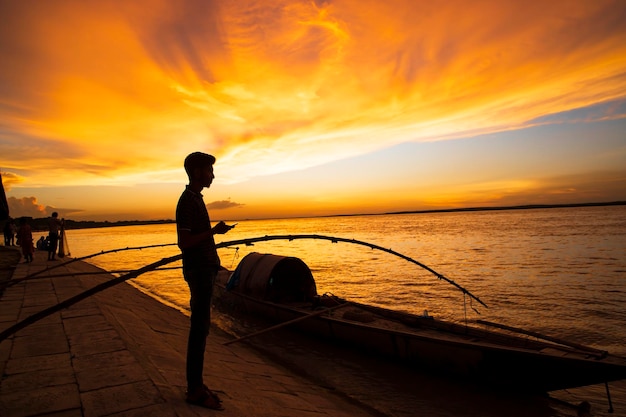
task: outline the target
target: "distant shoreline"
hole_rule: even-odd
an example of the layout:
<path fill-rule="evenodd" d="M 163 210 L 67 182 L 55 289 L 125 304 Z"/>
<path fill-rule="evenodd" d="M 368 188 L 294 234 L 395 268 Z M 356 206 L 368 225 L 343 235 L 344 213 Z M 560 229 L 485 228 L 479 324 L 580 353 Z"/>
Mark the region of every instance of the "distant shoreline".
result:
<path fill-rule="evenodd" d="M 511 206 L 483 207 L 473 207 L 442 209 L 412 210 L 376 213 L 339 214 L 315 216 L 303 216 L 289 217 L 295 219 L 367 216 L 417 214 L 461 212 L 494 211 L 539 209 L 568 208 L 606 206 L 617 206 L 626 205 L 626 201 L 615 201 L 613 202 L 587 203 L 553 204 L 534 204 Z M 150 220 L 128 220 L 111 222 L 109 221 L 77 221 L 66 218 L 65 225 L 67 230 L 129 226 L 142 225 L 171 224 L 176 222 L 172 219 Z M 30 221 L 33 231 L 39 232 L 48 230 L 48 218 L 37 218 Z M 244 220 L 276 220 L 285 218 L 265 218 L 263 219 L 241 219 Z"/>
<path fill-rule="evenodd" d="M 170 219 L 158 220 L 140 220 L 118 221 L 113 222 L 107 221 L 78 221 L 69 219 L 65 219 L 65 229 L 70 230 L 113 227 L 142 225 L 167 224 L 175 223 L 175 220 Z M 33 231 L 36 232 L 48 231 L 48 217 L 32 219 L 29 222 Z"/>
<path fill-rule="evenodd" d="M 429 213 L 452 212 L 481 211 L 491 211 L 514 210 L 539 209 L 566 208 L 584 207 L 605 206 L 611 206 L 626 205 L 626 201 L 616 201 L 614 202 L 588 203 L 553 204 L 549 205 L 539 204 L 535 204 L 512 206 L 488 207 L 473 207 L 465 208 L 443 209 L 421 210 L 415 211 L 411 211 L 389 212 L 384 214 L 408 214 Z"/>

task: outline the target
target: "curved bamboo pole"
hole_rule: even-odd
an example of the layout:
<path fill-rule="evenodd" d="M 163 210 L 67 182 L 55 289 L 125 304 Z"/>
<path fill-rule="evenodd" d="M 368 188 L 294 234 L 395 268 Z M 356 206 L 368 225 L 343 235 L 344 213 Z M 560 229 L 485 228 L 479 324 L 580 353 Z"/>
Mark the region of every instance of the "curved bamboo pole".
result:
<path fill-rule="evenodd" d="M 135 269 L 122 269 L 118 270 L 105 270 L 93 272 L 75 272 L 55 274 L 51 274 L 44 276 L 40 276 L 20 278 L 13 279 L 9 281 L 0 283 L 0 291 L 4 288 L 10 286 L 6 284 L 10 281 L 14 285 L 21 282 L 34 280 L 54 278 L 73 277 L 80 276 L 114 274 L 120 274 L 129 273 L 135 271 Z M 182 269 L 182 266 L 176 266 L 170 267 L 156 268 L 151 271 L 162 271 L 171 270 Z"/>
<path fill-rule="evenodd" d="M 41 274 L 75 262 L 80 261 L 102 255 L 107 254 L 130 250 L 141 250 L 145 249 L 178 245 L 175 243 L 171 243 L 167 244 L 156 244 L 143 246 L 120 248 L 103 251 L 80 257 L 71 259 L 67 261 L 55 264 L 54 266 L 48 267 L 19 279 L 20 280 L 11 280 L 5 283 L 5 287 L 9 287 L 17 283 L 22 281 L 26 281 L 30 279 L 38 276 Z"/>
<path fill-rule="evenodd" d="M 313 239 L 327 240 L 333 243 L 342 242 L 354 244 L 368 247 L 372 249 L 379 250 L 401 258 L 422 268 L 432 273 L 439 279 L 445 281 L 458 289 L 463 293 L 475 300 L 485 307 L 489 308 L 485 303 L 466 289 L 451 279 L 448 278 L 429 267 L 410 257 L 393 250 L 359 240 L 313 234 L 298 234 L 296 235 L 268 235 L 261 237 L 251 238 L 222 242 L 215 245 L 219 248 L 241 244 L 251 245 L 257 242 L 276 240 L 284 240 Z"/>
<path fill-rule="evenodd" d="M 182 253 L 171 257 L 165 258 L 123 275 L 100 284 L 79 294 L 42 311 L 34 314 L 19 322 L 0 333 L 0 342 L 21 329 L 47 316 L 70 306 L 92 295 L 125 281 L 156 269 L 162 266 L 182 259 Z M 312 239 L 327 240 L 333 243 L 342 242 L 364 246 L 392 254 L 413 263 L 430 272 L 440 279 L 449 283 L 487 308 L 488 306 L 466 289 L 450 279 L 414 259 L 393 250 L 359 240 L 312 234 L 299 234 L 295 235 L 268 235 L 260 237 L 242 239 L 223 242 L 216 244 L 217 249 L 241 244 L 250 245 L 261 241 Z M 159 244 L 140 247 L 130 247 L 104 251 L 71 260 L 37 272 L 26 277 L 31 278 L 43 272 L 51 270 L 63 265 L 97 256 L 104 254 L 128 250 L 138 250 L 156 247 L 170 246 L 176 244 Z"/>

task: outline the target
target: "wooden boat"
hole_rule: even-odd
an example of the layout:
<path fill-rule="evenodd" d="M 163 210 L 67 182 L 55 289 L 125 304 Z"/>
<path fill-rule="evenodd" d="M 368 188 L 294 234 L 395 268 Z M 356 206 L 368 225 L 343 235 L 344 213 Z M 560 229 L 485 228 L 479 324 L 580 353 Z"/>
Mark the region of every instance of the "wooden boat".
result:
<path fill-rule="evenodd" d="M 234 272 L 224 271 L 217 275 L 216 298 L 221 305 L 229 305 L 253 314 L 262 316 L 277 323 L 288 323 L 309 334 L 348 344 L 356 348 L 402 360 L 411 365 L 441 373 L 459 375 L 484 384 L 531 393 L 541 393 L 626 379 L 626 358 L 612 356 L 608 352 L 489 322 L 482 322 L 478 325 L 468 325 L 442 321 L 429 315 L 416 315 L 352 302 L 330 295 L 318 295 L 314 278 L 308 266 L 298 258 L 252 252 L 244 257 Z"/>

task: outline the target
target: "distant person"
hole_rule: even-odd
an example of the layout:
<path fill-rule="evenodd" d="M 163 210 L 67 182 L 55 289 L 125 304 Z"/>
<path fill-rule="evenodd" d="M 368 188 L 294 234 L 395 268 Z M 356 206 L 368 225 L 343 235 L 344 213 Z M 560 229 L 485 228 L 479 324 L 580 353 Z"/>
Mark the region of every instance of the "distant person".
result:
<path fill-rule="evenodd" d="M 10 223 L 11 235 L 11 240 L 10 245 L 12 246 L 16 245 L 15 236 L 17 232 L 17 227 L 14 219 L 11 219 Z"/>
<path fill-rule="evenodd" d="M 210 186 L 214 178 L 213 166 L 216 157 L 200 152 L 196 152 L 187 156 L 184 162 L 184 167 L 190 181 L 179 200 L 176 210 L 178 245 L 182 253 L 184 279 L 190 288 L 190 303 L 191 313 L 187 352 L 186 367 L 187 386 L 186 401 L 206 408 L 219 410 L 223 409 L 219 397 L 203 383 L 203 369 L 206 341 L 210 327 L 210 314 L 213 286 L 220 264 L 214 240 L 214 234 L 224 234 L 232 228 L 221 221 L 211 228 L 209 215 L 201 191 Z"/>
<path fill-rule="evenodd" d="M 59 231 L 62 225 L 62 221 L 58 217 L 58 213 L 54 211 L 48 221 L 49 229 L 49 239 L 50 241 L 48 247 L 48 261 L 53 260 L 57 260 L 55 259 L 59 237 Z"/>
<path fill-rule="evenodd" d="M 22 247 L 22 253 L 25 259 L 25 263 L 29 263 L 33 261 L 34 246 L 33 245 L 32 231 L 30 226 L 27 221 L 26 217 L 22 217 L 20 220 L 20 226 L 17 235 L 18 244 Z"/>
<path fill-rule="evenodd" d="M 40 236 L 40 238 L 37 242 L 36 245 L 36 249 L 39 250 L 47 250 L 47 248 L 45 246 L 45 240 L 44 236 Z"/>
<path fill-rule="evenodd" d="M 14 246 L 15 224 L 12 218 L 8 218 L 6 222 L 5 223 L 3 230 L 4 238 L 4 245 L 7 246 Z"/>

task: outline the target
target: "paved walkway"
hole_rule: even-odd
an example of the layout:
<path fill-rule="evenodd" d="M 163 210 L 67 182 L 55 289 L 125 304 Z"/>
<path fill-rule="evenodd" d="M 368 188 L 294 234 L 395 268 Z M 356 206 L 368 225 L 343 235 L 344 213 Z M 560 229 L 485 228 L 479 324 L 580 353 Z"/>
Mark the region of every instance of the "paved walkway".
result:
<path fill-rule="evenodd" d="M 0 343 L 0 416 L 187 416 L 313 416 L 317 417 L 370 416 L 369 412 L 348 400 L 310 382 L 287 369 L 269 361 L 244 344 L 221 346 L 230 337 L 216 330 L 209 337 L 204 371 L 206 383 L 220 394 L 226 411 L 213 411 L 189 405 L 184 401 L 185 379 L 185 358 L 188 317 L 176 310 L 160 303 L 124 282 L 24 328 Z M 108 275 L 97 275 L 101 270 L 85 262 L 74 262 L 47 272 L 34 279 L 8 287 L 0 299 L 0 332 L 31 315 L 81 292 L 112 277 Z M 46 253 L 37 252 L 33 264 L 19 264 L 13 275 L 14 280 L 68 260 L 46 262 Z M 46 277 L 62 273 L 69 274 L 63 277 Z"/>

